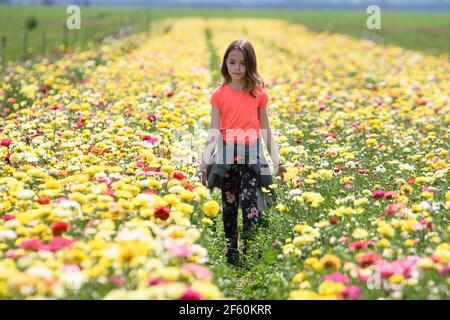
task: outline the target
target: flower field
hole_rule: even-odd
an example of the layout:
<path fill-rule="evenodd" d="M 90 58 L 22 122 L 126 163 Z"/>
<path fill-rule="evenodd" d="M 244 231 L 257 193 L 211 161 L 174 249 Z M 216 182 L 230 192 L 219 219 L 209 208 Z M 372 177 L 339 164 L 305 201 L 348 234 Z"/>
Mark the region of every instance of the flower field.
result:
<path fill-rule="evenodd" d="M 235 19 L 233 23 L 220 19 L 183 18 L 158 20 L 149 31 L 109 42 L 95 49 L 69 55 L 59 60 L 17 65 L 5 71 L 0 84 L 0 299 L 448 299 L 450 284 L 450 62 L 446 56 L 430 56 L 393 46 L 385 46 L 339 34 L 312 32 L 298 24 L 266 19 Z M 259 70 L 268 85 L 270 118 L 286 168 L 285 183 L 277 182 L 277 204 L 266 213 L 266 223 L 254 235 L 246 265 L 237 271 L 225 265 L 219 191 L 210 192 L 195 177 L 210 120 L 209 97 L 218 82 L 221 58 L 229 42 L 241 37 L 251 41 L 257 53 Z"/>

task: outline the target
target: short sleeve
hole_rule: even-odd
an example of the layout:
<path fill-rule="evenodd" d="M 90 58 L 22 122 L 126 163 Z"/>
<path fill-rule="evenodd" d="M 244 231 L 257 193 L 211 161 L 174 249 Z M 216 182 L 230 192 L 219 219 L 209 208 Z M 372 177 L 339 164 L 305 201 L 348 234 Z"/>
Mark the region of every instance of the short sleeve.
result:
<path fill-rule="evenodd" d="M 261 92 L 260 96 L 259 94 L 259 99 L 258 108 L 265 107 L 267 106 L 268 102 L 268 95 L 265 89 L 262 89 Z"/>
<path fill-rule="evenodd" d="M 216 107 L 220 109 L 220 92 L 221 94 L 220 86 L 213 91 L 213 92 L 210 99 L 210 102 L 213 107 Z"/>

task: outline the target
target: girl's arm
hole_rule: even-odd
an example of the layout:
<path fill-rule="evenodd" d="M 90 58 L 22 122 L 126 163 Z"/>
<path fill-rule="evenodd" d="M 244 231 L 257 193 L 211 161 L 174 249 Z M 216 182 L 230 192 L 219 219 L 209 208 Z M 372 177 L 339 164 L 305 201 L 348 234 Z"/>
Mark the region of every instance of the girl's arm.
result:
<path fill-rule="evenodd" d="M 279 166 L 282 164 L 278 152 L 278 148 L 271 132 L 269 120 L 267 112 L 267 107 L 260 107 L 258 112 L 261 130 L 262 130 L 262 135 L 272 161 L 276 173 L 278 173 Z"/>
<path fill-rule="evenodd" d="M 216 143 L 220 132 L 219 128 L 220 122 L 220 112 L 218 108 L 212 106 L 211 115 L 211 127 L 208 133 L 208 136 L 206 140 L 205 149 L 203 154 L 202 161 L 199 171 L 206 170 L 207 165 L 211 163 L 211 157 L 215 149 Z"/>

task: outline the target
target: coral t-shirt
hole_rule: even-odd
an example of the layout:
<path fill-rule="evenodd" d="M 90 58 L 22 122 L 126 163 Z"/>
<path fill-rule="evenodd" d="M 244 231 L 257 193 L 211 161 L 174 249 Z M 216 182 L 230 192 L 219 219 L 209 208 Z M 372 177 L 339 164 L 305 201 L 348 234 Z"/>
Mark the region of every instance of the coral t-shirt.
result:
<path fill-rule="evenodd" d="M 213 91 L 210 101 L 211 105 L 219 109 L 220 113 L 220 130 L 226 143 L 251 144 L 260 137 L 260 125 L 258 113 L 260 107 L 266 107 L 268 102 L 268 97 L 267 92 L 261 85 L 257 85 L 252 93 L 257 97 L 252 97 L 246 90 L 241 91 L 234 89 L 227 84 L 222 84 Z"/>

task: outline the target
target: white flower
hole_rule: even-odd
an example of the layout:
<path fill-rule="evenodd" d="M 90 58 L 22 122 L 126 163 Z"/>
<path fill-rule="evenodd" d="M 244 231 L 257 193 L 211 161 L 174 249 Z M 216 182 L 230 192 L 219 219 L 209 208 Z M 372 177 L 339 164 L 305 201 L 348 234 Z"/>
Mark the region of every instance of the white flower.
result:
<path fill-rule="evenodd" d="M 141 193 L 136 196 L 136 198 L 140 199 L 144 199 L 147 200 L 149 205 L 151 206 L 153 204 L 154 200 L 154 195 L 152 194 L 145 193 Z"/>
<path fill-rule="evenodd" d="M 345 165 L 346 168 L 354 168 L 356 165 L 357 164 L 353 161 L 348 161 Z"/>
<path fill-rule="evenodd" d="M 16 197 L 17 198 L 21 200 L 25 200 L 33 198 L 35 194 L 34 193 L 32 190 L 24 189 L 25 190 L 21 190 L 17 191 L 15 195 Z"/>
<path fill-rule="evenodd" d="M 72 270 L 72 268 L 67 271 L 62 273 L 60 280 L 68 289 L 75 290 L 79 290 L 84 282 L 87 280 L 85 276 L 78 270 L 77 271 L 74 267 Z"/>
<path fill-rule="evenodd" d="M 48 280 L 52 278 L 52 272 L 46 267 L 42 265 L 41 266 L 37 265 L 38 266 L 33 266 L 27 269 L 26 272 L 29 275 L 33 277 L 36 277 L 41 279 Z"/>
<path fill-rule="evenodd" d="M 386 171 L 386 170 L 383 165 L 380 165 L 375 168 L 375 172 L 380 173 L 385 173 Z"/>
<path fill-rule="evenodd" d="M 431 207 L 431 206 L 428 202 L 424 201 L 423 200 L 420 204 L 425 211 L 430 211 Z"/>
<path fill-rule="evenodd" d="M 175 185 L 168 189 L 169 193 L 180 193 L 185 190 L 183 186 L 181 186 Z"/>
<path fill-rule="evenodd" d="M 301 194 L 302 192 L 303 191 L 299 188 L 298 188 L 291 190 L 289 193 L 290 196 L 296 196 Z"/>
<path fill-rule="evenodd" d="M 5 230 L 0 230 L 0 242 L 3 242 L 11 240 L 15 240 L 17 238 L 17 234 L 12 230 L 7 229 Z"/>

